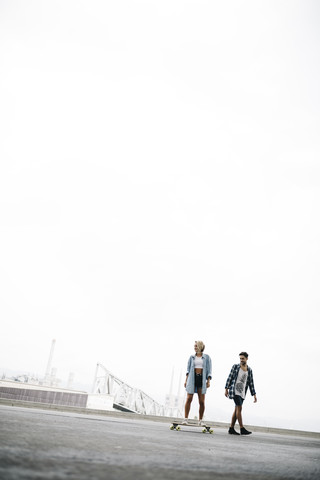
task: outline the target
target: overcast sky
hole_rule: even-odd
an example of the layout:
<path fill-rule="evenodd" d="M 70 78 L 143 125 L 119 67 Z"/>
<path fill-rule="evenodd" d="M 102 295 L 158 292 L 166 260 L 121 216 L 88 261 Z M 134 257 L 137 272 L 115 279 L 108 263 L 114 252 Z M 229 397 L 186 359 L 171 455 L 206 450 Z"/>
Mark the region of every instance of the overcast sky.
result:
<path fill-rule="evenodd" d="M 91 386 L 97 361 L 103 364 L 117 376 L 163 403 L 170 387 L 171 373 L 175 369 L 174 389 L 178 391 L 179 374 L 184 371 L 195 339 L 203 339 L 214 366 L 214 379 L 206 398 L 207 418 L 229 422 L 234 403 L 224 397 L 225 380 L 240 351 L 248 350 L 259 402 L 254 405 L 249 394 L 244 407 L 244 423 L 320 431 L 319 404 L 319 296 L 320 112 L 319 89 L 320 80 L 319 43 L 320 4 L 315 0 L 253 1 L 149 0 L 79 1 L 0 0 L 0 245 L 1 257 L 0 280 L 0 373 L 8 369 L 44 375 L 53 337 L 57 340 L 53 363 L 64 386 L 71 371 L 79 384 Z"/>

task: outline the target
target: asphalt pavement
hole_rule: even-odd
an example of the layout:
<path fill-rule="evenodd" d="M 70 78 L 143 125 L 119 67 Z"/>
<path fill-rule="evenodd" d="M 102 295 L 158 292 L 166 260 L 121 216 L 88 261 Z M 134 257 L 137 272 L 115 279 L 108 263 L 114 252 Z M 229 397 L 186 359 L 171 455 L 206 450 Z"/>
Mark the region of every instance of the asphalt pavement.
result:
<path fill-rule="evenodd" d="M 221 479 L 272 480 L 299 479 L 303 480 L 320 478 L 320 435 L 289 435 L 257 431 L 249 436 L 230 436 L 225 427 L 217 426 L 212 434 L 202 432 L 202 428 L 183 426 L 180 431 L 170 431 L 170 423 L 142 418 L 138 416 L 116 415 L 90 415 L 83 413 L 56 411 L 0 405 L 0 479 L 9 480 L 52 479 L 66 480 L 144 480 L 149 479 L 162 480 L 189 480 L 199 476 L 203 480 Z"/>

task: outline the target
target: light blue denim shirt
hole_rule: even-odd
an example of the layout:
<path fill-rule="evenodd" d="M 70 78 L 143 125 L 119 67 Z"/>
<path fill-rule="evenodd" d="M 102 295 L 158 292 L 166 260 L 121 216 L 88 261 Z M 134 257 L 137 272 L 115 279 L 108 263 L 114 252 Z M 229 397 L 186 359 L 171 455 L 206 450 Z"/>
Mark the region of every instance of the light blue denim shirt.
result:
<path fill-rule="evenodd" d="M 188 361 L 187 370 L 187 382 L 186 389 L 187 393 L 191 394 L 195 394 L 195 369 L 194 365 L 195 359 L 195 355 L 191 355 Z M 203 362 L 203 374 L 202 393 L 205 394 L 207 389 L 206 384 L 208 377 L 212 378 L 212 364 L 210 356 L 206 354 L 202 354 Z"/>

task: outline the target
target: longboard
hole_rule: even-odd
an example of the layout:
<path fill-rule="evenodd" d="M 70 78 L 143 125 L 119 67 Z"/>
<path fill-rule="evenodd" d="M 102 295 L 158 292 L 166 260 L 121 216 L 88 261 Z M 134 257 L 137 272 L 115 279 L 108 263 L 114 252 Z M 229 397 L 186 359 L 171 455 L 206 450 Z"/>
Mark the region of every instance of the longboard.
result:
<path fill-rule="evenodd" d="M 186 423 L 181 420 L 176 420 L 178 421 L 173 421 L 171 427 L 170 425 L 170 430 L 175 430 L 179 431 L 181 430 L 181 426 L 192 427 L 198 427 L 202 428 L 202 432 L 204 433 L 208 433 L 213 434 L 213 427 L 212 425 L 208 425 L 202 424 L 204 425 L 199 425 L 198 423 L 194 423 L 190 422 Z"/>

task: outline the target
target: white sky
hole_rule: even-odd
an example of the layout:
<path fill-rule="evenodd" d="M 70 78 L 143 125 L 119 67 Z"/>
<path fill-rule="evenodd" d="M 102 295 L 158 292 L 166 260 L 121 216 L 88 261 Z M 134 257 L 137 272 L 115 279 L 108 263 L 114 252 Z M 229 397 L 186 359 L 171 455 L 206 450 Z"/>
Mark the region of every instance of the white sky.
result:
<path fill-rule="evenodd" d="M 319 239 L 320 167 L 319 34 L 320 4 L 316 1 L 185 1 L 115 1 L 0 1 L 0 245 L 1 257 L 0 280 L 0 368 L 44 374 L 53 337 L 57 339 L 54 364 L 64 385 L 71 370 L 79 383 L 91 386 L 97 361 L 102 363 L 116 375 L 163 403 L 175 368 L 175 391 L 181 369 L 184 373 L 195 339 L 203 339 L 214 364 L 214 380 L 207 396 L 207 418 L 229 421 L 234 405 L 224 397 L 224 382 L 241 349 L 249 352 L 259 402 L 254 406 L 249 395 L 244 408 L 244 422 L 320 431 L 319 405 Z"/>

